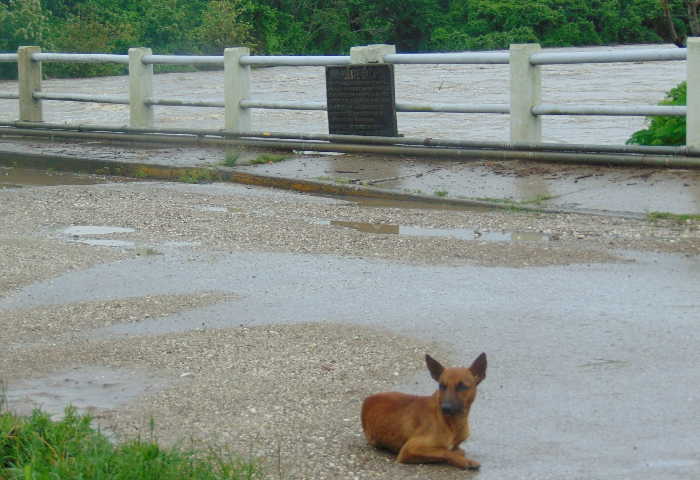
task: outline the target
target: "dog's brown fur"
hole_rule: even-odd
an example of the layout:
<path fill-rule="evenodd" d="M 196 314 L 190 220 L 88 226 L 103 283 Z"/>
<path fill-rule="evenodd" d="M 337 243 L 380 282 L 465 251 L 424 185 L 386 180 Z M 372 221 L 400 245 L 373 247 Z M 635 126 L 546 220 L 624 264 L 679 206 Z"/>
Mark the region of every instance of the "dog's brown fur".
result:
<path fill-rule="evenodd" d="M 427 354 L 426 363 L 431 375 L 439 384 L 439 388 L 432 396 L 417 396 L 394 392 L 379 393 L 366 398 L 362 407 L 362 426 L 368 442 L 375 447 L 388 449 L 398 453 L 397 461 L 404 463 L 446 462 L 462 469 L 478 469 L 481 464 L 465 457 L 465 453 L 459 446 L 469 435 L 468 417 L 471 405 L 475 398 L 478 384 L 485 379 L 487 364 L 486 353 L 481 353 L 469 368 L 446 368 Z"/>

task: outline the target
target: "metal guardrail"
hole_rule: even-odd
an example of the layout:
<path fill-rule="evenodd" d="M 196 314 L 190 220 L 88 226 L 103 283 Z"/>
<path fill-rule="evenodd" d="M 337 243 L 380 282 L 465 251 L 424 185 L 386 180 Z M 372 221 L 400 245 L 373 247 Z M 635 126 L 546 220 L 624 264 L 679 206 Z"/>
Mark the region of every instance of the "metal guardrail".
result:
<path fill-rule="evenodd" d="M 668 49 L 631 49 L 627 51 L 578 52 L 545 52 L 532 54 L 529 62 L 533 65 L 575 64 L 590 63 L 640 62 L 657 61 L 667 61 L 686 60 L 687 56 L 687 48 L 670 48 Z"/>
<path fill-rule="evenodd" d="M 129 60 L 127 55 L 106 54 L 88 54 L 66 53 L 36 53 L 32 55 L 32 60 L 36 62 L 54 62 L 77 63 L 109 63 L 128 64 Z"/>
<path fill-rule="evenodd" d="M 62 53 L 43 53 L 36 47 L 20 47 L 17 53 L 0 53 L 0 62 L 25 62 L 25 70 L 31 70 L 32 66 L 44 62 L 90 63 L 114 63 L 130 65 L 130 91 L 128 96 L 57 93 L 42 92 L 35 84 L 22 92 L 22 79 L 20 79 L 20 94 L 0 93 L 0 99 L 20 99 L 20 120 L 41 121 L 36 117 L 37 105 L 42 101 L 68 101 L 105 103 L 131 105 L 132 126 L 148 127 L 153 115 L 148 110 L 152 105 L 227 108 L 227 128 L 240 131 L 251 130 L 246 111 L 250 109 L 277 109 L 323 111 L 327 109 L 326 102 L 278 101 L 249 98 L 249 66 L 316 66 L 351 65 L 351 56 L 253 56 L 245 48 L 227 49 L 228 54 L 221 56 L 152 55 L 149 49 L 130 49 L 129 55 Z M 513 45 L 510 51 L 408 54 L 386 54 L 381 59 L 387 64 L 511 64 L 511 104 L 492 104 L 396 103 L 397 112 L 423 112 L 511 114 L 511 141 L 539 141 L 540 132 L 539 117 L 546 115 L 681 116 L 700 117 L 700 113 L 683 106 L 631 105 L 581 105 L 545 103 L 540 100 L 539 67 L 547 65 L 624 62 L 681 61 L 689 59 L 689 49 L 666 48 L 584 52 L 541 52 L 538 45 Z M 151 92 L 149 67 L 153 65 L 212 65 L 225 66 L 225 99 L 179 99 L 154 97 Z M 33 119 L 22 111 L 23 102 L 34 107 Z M 700 49 L 700 39 L 689 38 L 689 43 Z M 525 124 L 525 130 L 515 131 L 515 124 Z M 23 60 L 22 48 L 28 49 L 28 59 Z M 140 108 L 146 114 L 142 118 L 135 114 Z M 700 89 L 700 85 L 689 85 L 689 89 Z M 227 60 L 229 53 L 234 53 L 233 60 Z M 697 141 L 700 147 L 700 132 Z"/>
<path fill-rule="evenodd" d="M 508 64 L 510 56 L 508 52 L 462 52 L 458 53 L 436 53 L 414 54 L 389 54 L 384 56 L 384 62 L 394 64 Z"/>

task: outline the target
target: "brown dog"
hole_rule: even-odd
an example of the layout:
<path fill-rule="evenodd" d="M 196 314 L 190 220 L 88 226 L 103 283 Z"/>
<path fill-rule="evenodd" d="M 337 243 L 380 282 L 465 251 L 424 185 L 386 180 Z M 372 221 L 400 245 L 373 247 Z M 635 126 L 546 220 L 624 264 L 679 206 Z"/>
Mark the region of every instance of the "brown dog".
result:
<path fill-rule="evenodd" d="M 481 353 L 469 368 L 446 368 L 427 354 L 425 359 L 432 378 L 439 382 L 439 388 L 432 396 L 417 396 L 394 392 L 379 393 L 366 398 L 363 404 L 361 417 L 363 429 L 369 444 L 379 448 L 385 448 L 398 453 L 397 461 L 404 463 L 446 462 L 460 468 L 478 469 L 481 464 L 465 457 L 465 453 L 459 446 L 469 435 L 468 414 L 477 392 L 477 386 L 486 376 L 487 361 L 485 353 Z"/>

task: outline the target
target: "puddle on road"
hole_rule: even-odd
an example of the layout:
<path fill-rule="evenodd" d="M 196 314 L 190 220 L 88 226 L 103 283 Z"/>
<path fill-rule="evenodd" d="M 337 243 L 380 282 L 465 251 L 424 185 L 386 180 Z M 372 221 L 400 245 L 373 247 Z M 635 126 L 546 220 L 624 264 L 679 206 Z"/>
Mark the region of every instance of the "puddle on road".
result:
<path fill-rule="evenodd" d="M 316 223 L 323 225 L 336 226 L 352 229 L 363 232 L 377 234 L 392 234 L 414 236 L 443 237 L 455 238 L 465 240 L 474 240 L 494 242 L 545 242 L 550 240 L 549 236 L 543 233 L 535 232 L 483 231 L 475 229 L 449 229 L 431 228 L 390 224 L 360 222 L 319 220 Z"/>
<path fill-rule="evenodd" d="M 131 233 L 135 231 L 134 228 L 110 226 L 71 226 L 62 230 L 61 233 L 70 237 L 69 241 L 73 243 L 79 243 L 94 246 L 101 246 L 123 248 L 133 248 L 136 243 L 132 241 L 101 238 L 84 238 L 88 236 L 97 236 L 122 233 Z"/>
<path fill-rule="evenodd" d="M 94 246 L 114 247 L 119 248 L 131 248 L 135 246 L 135 242 L 129 241 L 118 240 L 108 239 L 91 239 L 87 238 L 83 239 L 79 238 L 70 240 L 75 243 L 79 243 Z"/>
<path fill-rule="evenodd" d="M 106 235 L 116 233 L 131 233 L 135 231 L 134 228 L 109 226 L 71 226 L 61 231 L 65 234 L 74 236 L 97 235 Z"/>
<path fill-rule="evenodd" d="M 92 185 L 106 182 L 105 179 L 90 175 L 61 172 L 59 172 L 13 167 L 0 167 L 0 189 L 5 188 L 20 188 L 26 186 L 48 186 L 71 185 Z"/>
<path fill-rule="evenodd" d="M 241 208 L 233 207 L 208 206 L 201 206 L 198 210 L 205 212 L 228 213 L 239 215 L 245 213 Z"/>
<path fill-rule="evenodd" d="M 22 381 L 8 386 L 6 394 L 9 408 L 22 415 L 31 413 L 32 409 L 39 408 L 58 419 L 63 416 L 65 408 L 70 405 L 75 406 L 81 414 L 116 408 L 146 393 L 151 393 L 162 389 L 165 385 L 164 381 L 145 371 L 94 366 L 87 366 L 59 372 L 40 378 Z"/>

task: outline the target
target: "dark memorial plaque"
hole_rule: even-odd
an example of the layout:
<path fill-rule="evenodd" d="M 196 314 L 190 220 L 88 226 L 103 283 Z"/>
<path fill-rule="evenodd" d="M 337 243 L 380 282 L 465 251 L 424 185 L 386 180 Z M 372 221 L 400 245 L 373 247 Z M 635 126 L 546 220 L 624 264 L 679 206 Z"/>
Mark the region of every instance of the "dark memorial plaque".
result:
<path fill-rule="evenodd" d="M 394 76 L 393 65 L 385 64 L 359 65 L 326 67 L 327 112 L 330 134 L 381 136 L 398 136 L 395 103 Z"/>

